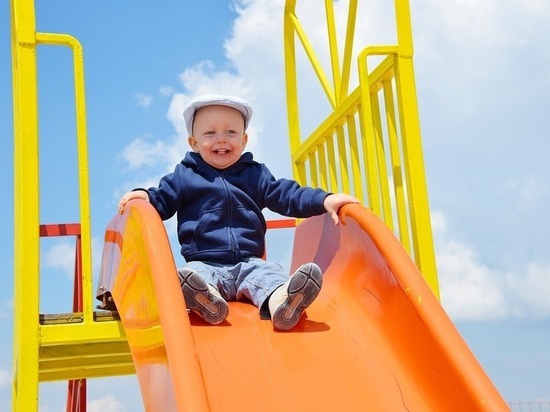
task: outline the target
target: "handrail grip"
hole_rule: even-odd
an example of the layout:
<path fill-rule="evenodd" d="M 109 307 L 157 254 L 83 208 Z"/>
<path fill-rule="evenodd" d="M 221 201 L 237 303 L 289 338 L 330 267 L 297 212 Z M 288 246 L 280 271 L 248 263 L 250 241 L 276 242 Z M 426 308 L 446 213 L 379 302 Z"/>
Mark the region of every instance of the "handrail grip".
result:
<path fill-rule="evenodd" d="M 82 252 L 82 285 L 84 322 L 93 322 L 92 289 L 91 231 L 91 217 L 89 196 L 87 134 L 84 76 L 84 64 L 83 49 L 79 41 L 74 37 L 67 34 L 53 33 L 36 33 L 36 40 L 38 44 L 70 47 L 73 53 L 74 86 L 75 96 L 76 126 L 79 188 Z"/>

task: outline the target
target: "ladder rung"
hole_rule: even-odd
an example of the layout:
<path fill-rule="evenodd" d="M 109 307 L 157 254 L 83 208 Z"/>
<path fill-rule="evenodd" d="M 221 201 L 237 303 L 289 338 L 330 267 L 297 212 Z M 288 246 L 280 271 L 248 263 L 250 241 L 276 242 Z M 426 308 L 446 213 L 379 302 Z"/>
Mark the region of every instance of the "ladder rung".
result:
<path fill-rule="evenodd" d="M 83 312 L 75 312 L 73 313 L 47 314 L 39 314 L 39 320 L 41 325 L 69 324 L 74 323 L 83 323 Z M 120 320 L 118 312 L 114 311 L 102 311 L 98 312 L 93 312 L 93 320 L 97 322 L 107 321 Z"/>

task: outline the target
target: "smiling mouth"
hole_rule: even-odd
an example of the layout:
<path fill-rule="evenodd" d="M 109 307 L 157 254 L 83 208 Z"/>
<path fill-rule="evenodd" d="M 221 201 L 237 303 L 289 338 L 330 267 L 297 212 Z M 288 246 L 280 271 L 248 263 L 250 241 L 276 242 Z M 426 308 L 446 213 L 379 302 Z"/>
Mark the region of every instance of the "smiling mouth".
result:
<path fill-rule="evenodd" d="M 224 149 L 220 149 L 213 151 L 217 154 L 221 154 L 222 155 L 230 152 L 228 151 L 230 150 Z"/>

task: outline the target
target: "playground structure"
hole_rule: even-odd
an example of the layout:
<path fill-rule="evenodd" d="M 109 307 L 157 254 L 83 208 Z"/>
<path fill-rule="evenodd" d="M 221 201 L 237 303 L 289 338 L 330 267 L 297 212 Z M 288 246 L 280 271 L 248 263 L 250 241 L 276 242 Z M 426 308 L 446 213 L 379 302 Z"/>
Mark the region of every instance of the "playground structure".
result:
<path fill-rule="evenodd" d="M 12 0 L 12 23 L 14 118 L 15 229 L 14 360 L 13 411 L 37 411 L 38 382 L 70 380 L 67 410 L 82 411 L 86 408 L 86 378 L 137 373 L 146 410 L 242 410 L 242 394 L 232 384 L 221 390 L 222 374 L 241 370 L 245 361 L 250 371 L 238 378 L 248 382 L 250 405 L 269 410 L 367 410 L 483 410 L 507 410 L 506 405 L 444 313 L 437 300 L 439 294 L 433 248 L 414 81 L 412 40 L 408 0 L 395 0 L 397 45 L 365 47 L 357 59 L 359 86 L 349 91 L 357 0 L 350 1 L 341 67 L 332 1 L 325 2 L 332 75 L 331 85 L 300 22 L 296 0 L 287 0 L 284 17 L 285 62 L 290 143 L 294 177 L 301 183 L 354 194 L 369 208 L 346 207 L 340 212 L 345 224 L 339 229 L 329 227 L 323 217 L 298 222 L 272 222 L 270 226 L 296 226 L 292 269 L 305 260 L 316 260 L 325 270 L 325 288 L 294 333 L 274 333 L 269 324 L 259 320 L 253 306 L 239 302 L 230 303 L 229 327 L 206 327 L 195 317 L 186 315 L 185 303 L 172 279 L 160 275 L 176 271 L 163 226 L 148 205 L 133 201 L 123 216 L 115 216 L 106 231 L 99 295 L 111 292 L 119 313 L 93 311 L 90 222 L 83 56 L 81 44 L 69 34 L 36 33 L 33 1 Z M 69 46 L 73 51 L 80 203 L 80 224 L 41 225 L 39 205 L 36 48 L 41 45 Z M 40 236 L 76 236 L 74 313 L 39 315 Z M 299 40 L 333 111 L 307 138 L 302 140 L 295 40 Z M 304 375 L 316 377 L 314 387 L 303 387 Z M 369 71 L 368 59 L 379 55 L 382 61 Z"/>

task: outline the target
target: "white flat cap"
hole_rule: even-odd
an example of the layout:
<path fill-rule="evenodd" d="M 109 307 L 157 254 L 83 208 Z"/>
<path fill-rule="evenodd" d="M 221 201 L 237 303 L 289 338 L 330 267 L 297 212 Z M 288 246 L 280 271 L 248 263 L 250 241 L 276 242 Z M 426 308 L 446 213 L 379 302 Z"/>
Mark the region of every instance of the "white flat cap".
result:
<path fill-rule="evenodd" d="M 233 108 L 237 110 L 243 115 L 244 121 L 244 130 L 246 131 L 251 119 L 253 113 L 253 109 L 248 102 L 238 97 L 225 95 L 209 94 L 205 94 L 196 97 L 189 101 L 184 110 L 183 114 L 187 131 L 190 137 L 192 134 L 192 127 L 196 111 L 207 106 L 221 105 Z"/>

